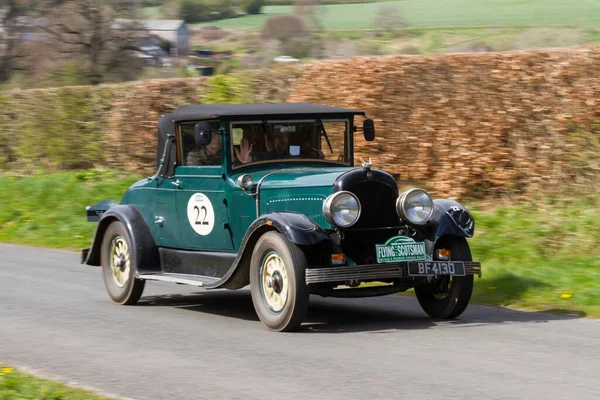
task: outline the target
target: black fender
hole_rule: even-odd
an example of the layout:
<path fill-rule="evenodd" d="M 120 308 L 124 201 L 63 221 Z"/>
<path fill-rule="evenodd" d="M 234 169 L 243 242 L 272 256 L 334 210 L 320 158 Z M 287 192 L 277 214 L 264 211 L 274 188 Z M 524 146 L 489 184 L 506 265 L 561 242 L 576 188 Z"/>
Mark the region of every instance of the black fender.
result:
<path fill-rule="evenodd" d="M 249 277 L 250 263 L 252 252 L 257 241 L 264 233 L 274 230 L 278 231 L 294 244 L 305 247 L 331 241 L 329 234 L 326 231 L 303 214 L 292 212 L 270 212 L 262 215 L 253 222 L 249 227 L 244 237 L 236 258 L 232 266 L 221 282 L 214 288 L 221 288 L 236 289 L 241 288 L 249 284 Z"/>
<path fill-rule="evenodd" d="M 98 223 L 91 246 L 86 258 L 82 263 L 87 265 L 100 266 L 100 253 L 104 234 L 108 226 L 114 221 L 119 221 L 124 224 L 134 247 L 132 254 L 134 270 L 138 273 L 155 272 L 161 272 L 160 259 L 156 245 L 147 224 L 139 210 L 134 205 L 117 205 L 109 208 L 103 213 Z"/>
<path fill-rule="evenodd" d="M 272 224 L 275 228 L 294 244 L 307 246 L 331 239 L 326 231 L 303 214 L 292 212 L 270 212 L 262 215 L 254 221 L 250 228 L 256 225 L 260 225 L 264 223 Z"/>
<path fill-rule="evenodd" d="M 445 236 L 454 236 L 467 238 L 471 238 L 474 234 L 475 224 L 473 217 L 466 209 L 466 208 L 456 201 L 447 199 L 436 199 L 434 202 L 434 211 L 430 220 L 426 227 L 425 239 L 427 247 L 428 253 L 432 254 L 436 242 L 441 238 Z"/>

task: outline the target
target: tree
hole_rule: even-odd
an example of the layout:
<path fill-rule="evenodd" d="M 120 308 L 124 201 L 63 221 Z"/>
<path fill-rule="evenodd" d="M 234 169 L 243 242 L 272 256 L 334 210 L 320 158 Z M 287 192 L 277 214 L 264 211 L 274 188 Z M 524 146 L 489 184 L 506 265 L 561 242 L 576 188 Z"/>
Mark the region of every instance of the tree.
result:
<path fill-rule="evenodd" d="M 295 0 L 294 6 L 295 14 L 302 19 L 309 28 L 310 32 L 310 42 L 308 46 L 304 46 L 305 50 L 314 57 L 318 59 L 321 55 L 323 50 L 324 44 L 322 40 L 322 34 L 323 28 L 321 22 L 321 18 L 323 18 L 324 8 L 319 6 L 323 5 L 323 0 Z M 297 50 L 300 47 L 295 46 Z"/>
<path fill-rule="evenodd" d="M 319 13 L 317 7 L 323 4 L 321 0 L 296 0 L 294 4 L 295 15 L 297 15 L 305 20 L 308 25 L 314 30 L 319 30 L 321 27 L 320 21 L 318 15 Z"/>
<path fill-rule="evenodd" d="M 44 27 L 45 31 L 55 43 L 61 54 L 76 57 L 84 61 L 84 74 L 92 85 L 104 82 L 112 77 L 120 79 L 133 79 L 141 70 L 141 64 L 132 52 L 137 49 L 138 40 L 141 36 L 142 27 L 139 23 L 129 20 L 117 20 L 118 12 L 123 10 L 120 2 L 113 0 L 107 0 L 100 2 L 93 0 L 72 0 L 64 3 L 47 12 L 48 18 Z"/>
<path fill-rule="evenodd" d="M 175 19 L 180 18 L 180 14 L 181 2 L 180 0 L 168 0 L 160 6 L 161 15 L 162 15 L 166 18 L 171 19 Z"/>
<path fill-rule="evenodd" d="M 282 15 L 269 18 L 265 23 L 261 31 L 261 36 L 265 39 L 274 39 L 278 40 L 284 44 L 294 38 L 305 38 L 309 36 L 309 33 L 303 21 L 300 17 L 292 15 Z"/>
<path fill-rule="evenodd" d="M 179 17 L 187 22 L 203 22 L 218 19 L 227 18 L 235 15 L 233 0 L 180 0 L 179 5 Z"/>
<path fill-rule="evenodd" d="M 243 10 L 248 14 L 259 14 L 261 10 L 262 6 L 264 6 L 265 1 L 263 0 L 246 0 L 242 5 Z"/>
<path fill-rule="evenodd" d="M 17 69 L 21 69 L 18 65 L 18 61 L 22 56 L 20 52 L 19 40 L 18 23 L 19 18 L 25 16 L 31 4 L 29 0 L 0 0 L 0 82 L 4 82 L 10 79 L 12 73 Z"/>
<path fill-rule="evenodd" d="M 401 10 L 398 6 L 390 4 L 391 5 L 381 5 L 373 21 L 373 27 L 376 29 L 390 30 L 394 30 L 402 28 L 408 26 L 408 25 L 402 14 Z"/>

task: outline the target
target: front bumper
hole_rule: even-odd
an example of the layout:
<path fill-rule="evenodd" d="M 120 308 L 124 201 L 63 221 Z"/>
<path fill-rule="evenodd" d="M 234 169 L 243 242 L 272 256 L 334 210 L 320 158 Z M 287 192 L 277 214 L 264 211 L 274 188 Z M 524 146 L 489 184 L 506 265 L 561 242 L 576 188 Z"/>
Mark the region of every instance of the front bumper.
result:
<path fill-rule="evenodd" d="M 411 262 L 398 262 L 400 263 L 377 264 L 361 265 L 328 267 L 312 268 L 306 268 L 306 284 L 311 284 L 333 282 L 342 282 L 355 280 L 358 281 L 371 281 L 383 279 L 397 279 L 412 278 L 408 273 L 408 267 Z M 481 262 L 461 261 L 464 265 L 466 275 L 477 275 L 481 278 Z"/>

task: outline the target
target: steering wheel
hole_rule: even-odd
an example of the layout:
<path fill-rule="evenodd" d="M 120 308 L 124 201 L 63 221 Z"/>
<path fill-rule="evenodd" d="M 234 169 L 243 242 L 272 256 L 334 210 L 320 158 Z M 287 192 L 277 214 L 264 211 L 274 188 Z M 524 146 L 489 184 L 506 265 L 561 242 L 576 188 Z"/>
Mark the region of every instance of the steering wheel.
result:
<path fill-rule="evenodd" d="M 306 150 L 305 158 L 322 159 L 326 158 L 325 157 L 323 153 L 323 152 L 316 148 L 310 148 Z M 313 155 L 314 155 L 314 157 L 310 156 Z"/>

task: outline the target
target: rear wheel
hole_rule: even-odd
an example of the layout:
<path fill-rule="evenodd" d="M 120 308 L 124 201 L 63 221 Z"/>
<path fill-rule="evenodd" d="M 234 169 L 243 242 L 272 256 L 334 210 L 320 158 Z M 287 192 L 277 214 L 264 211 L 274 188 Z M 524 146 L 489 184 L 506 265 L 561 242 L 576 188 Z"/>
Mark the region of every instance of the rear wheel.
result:
<path fill-rule="evenodd" d="M 132 305 L 137 303 L 141 296 L 146 282 L 135 278 L 134 263 L 134 246 L 123 223 L 119 221 L 114 221 L 109 225 L 104 234 L 101 251 L 101 262 L 103 274 L 103 278 L 107 292 L 112 301 L 118 304 L 125 305 Z"/>
<path fill-rule="evenodd" d="M 418 285 L 414 289 L 418 300 L 421 306 L 426 313 L 433 318 L 446 319 L 452 319 L 457 317 L 464 312 L 470 301 L 473 287 L 473 275 L 467 275 L 465 276 L 444 276 L 438 277 L 435 281 Z M 472 257 L 468 244 L 465 238 L 456 237 L 443 240 L 436 248 L 442 248 L 451 250 L 451 259 L 454 261 L 471 261 Z"/>
<path fill-rule="evenodd" d="M 306 314 L 309 300 L 309 291 L 305 281 L 306 258 L 303 252 L 294 244 L 277 232 L 272 231 L 264 234 L 257 242 L 252 254 L 250 270 L 250 281 L 252 300 L 258 316 L 265 326 L 271 330 L 278 331 L 291 331 L 300 326 Z"/>

